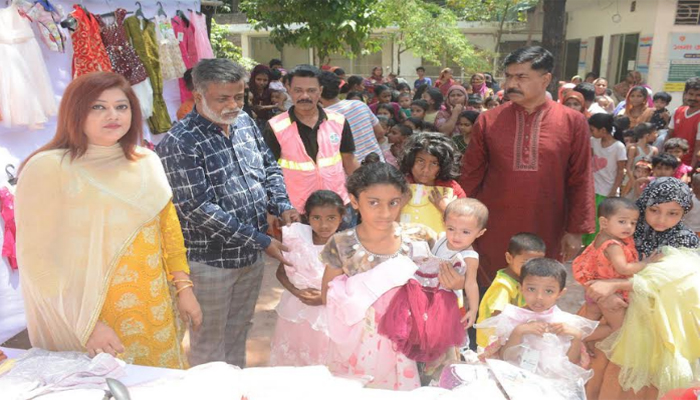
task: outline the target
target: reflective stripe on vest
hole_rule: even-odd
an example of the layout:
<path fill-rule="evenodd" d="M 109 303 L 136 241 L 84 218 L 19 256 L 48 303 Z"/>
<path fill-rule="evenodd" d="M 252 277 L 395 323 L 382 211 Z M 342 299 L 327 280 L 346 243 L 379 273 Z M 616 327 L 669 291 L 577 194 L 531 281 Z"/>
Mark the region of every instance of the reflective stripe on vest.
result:
<path fill-rule="evenodd" d="M 311 162 L 297 162 L 280 158 L 278 162 L 281 168 L 285 169 L 301 171 L 312 171 L 316 169 L 316 167 L 322 168 L 332 166 L 342 161 L 342 157 L 340 153 L 339 153 L 332 157 L 318 159 L 317 163 Z"/>

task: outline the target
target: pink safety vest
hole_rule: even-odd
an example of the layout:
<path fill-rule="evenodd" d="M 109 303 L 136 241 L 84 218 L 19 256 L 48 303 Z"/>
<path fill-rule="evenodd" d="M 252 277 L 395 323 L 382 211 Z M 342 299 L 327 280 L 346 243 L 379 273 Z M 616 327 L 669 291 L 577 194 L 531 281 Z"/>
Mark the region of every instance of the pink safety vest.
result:
<path fill-rule="evenodd" d="M 340 151 L 341 137 L 345 120 L 344 115 L 324 109 L 327 119 L 320 124 L 317 133 L 318 153 L 315 161 L 308 155 L 299 134 L 296 122 L 292 122 L 287 111 L 269 120 L 270 125 L 281 147 L 281 156 L 278 162 L 282 170 L 286 187 L 292 204 L 298 211 L 303 213 L 306 201 L 313 192 L 319 190 L 331 190 L 338 194 L 343 200 L 344 204 L 349 204 L 349 197 L 345 186 L 346 178 Z"/>

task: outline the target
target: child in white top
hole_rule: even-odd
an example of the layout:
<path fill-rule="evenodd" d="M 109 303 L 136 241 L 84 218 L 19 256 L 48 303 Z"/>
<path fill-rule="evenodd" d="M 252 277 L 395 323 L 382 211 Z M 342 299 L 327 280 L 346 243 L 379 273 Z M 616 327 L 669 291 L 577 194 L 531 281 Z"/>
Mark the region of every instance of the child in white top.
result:
<path fill-rule="evenodd" d="M 488 211 L 485 205 L 476 199 L 462 198 L 452 201 L 447 207 L 444 214 L 444 221 L 446 229 L 445 235 L 436 242 L 432 249 L 432 253 L 441 259 L 450 259 L 459 254 L 464 261 L 466 267 L 464 289 L 467 300 L 467 308 L 466 315 L 461 319 L 468 329 L 475 323 L 479 304 L 479 293 L 477 281 L 478 259 L 478 254 L 474 251 L 472 246 L 475 240 L 485 233 L 488 216 Z"/>

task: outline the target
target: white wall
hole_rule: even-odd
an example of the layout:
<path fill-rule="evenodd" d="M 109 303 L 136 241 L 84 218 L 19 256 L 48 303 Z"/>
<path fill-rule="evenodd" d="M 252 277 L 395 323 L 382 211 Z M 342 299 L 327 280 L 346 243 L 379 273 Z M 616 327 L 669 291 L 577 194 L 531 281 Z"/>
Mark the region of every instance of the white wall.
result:
<path fill-rule="evenodd" d="M 601 58 L 601 76 L 606 76 L 608 72 L 608 65 L 610 61 L 610 36 L 625 33 L 640 33 L 640 37 L 653 35 L 657 9 L 661 3 L 666 3 L 665 7 L 675 9 L 675 5 L 670 5 L 676 0 L 637 0 L 636 10 L 631 13 L 630 8 L 631 0 L 579 0 L 571 2 L 571 7 L 567 7 L 568 18 L 566 29 L 566 40 L 582 39 L 588 41 L 588 54 L 586 58 L 586 68 L 579 68 L 579 74 L 583 76 L 592 69 L 595 37 L 604 36 Z M 614 14 L 619 13 L 620 21 L 616 23 L 612 20 Z"/>
<path fill-rule="evenodd" d="M 700 33 L 700 26 L 680 25 L 674 25 L 677 0 L 636 0 L 636 11 L 630 12 L 631 0 L 620 0 L 619 3 L 612 0 L 571 0 L 571 6 L 568 10 L 567 40 L 577 39 L 588 40 L 589 49 L 585 69 L 579 69 L 580 74 L 590 70 L 593 62 L 592 54 L 595 36 L 604 36 L 601 60 L 601 75 L 607 74 L 607 67 L 610 62 L 610 51 L 611 35 L 626 33 L 640 33 L 640 37 L 652 36 L 653 40 L 648 72 L 645 77 L 648 84 L 656 91 L 661 91 L 666 81 L 669 67 L 668 50 L 669 35 L 674 32 L 693 33 Z M 672 108 L 680 105 L 682 100 L 682 92 L 673 92 Z M 619 11 L 621 19 L 618 23 L 612 22 L 612 16 Z"/>

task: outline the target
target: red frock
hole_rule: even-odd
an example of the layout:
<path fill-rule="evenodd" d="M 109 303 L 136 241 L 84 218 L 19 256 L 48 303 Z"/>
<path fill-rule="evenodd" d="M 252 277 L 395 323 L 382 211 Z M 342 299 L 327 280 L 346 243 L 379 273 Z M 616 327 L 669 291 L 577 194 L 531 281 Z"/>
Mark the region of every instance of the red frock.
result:
<path fill-rule="evenodd" d="M 73 51 L 72 74 L 74 78 L 87 73 L 98 71 L 114 71 L 102 41 L 98 22 L 93 15 L 87 12 L 78 5 L 73 5 L 74 10 L 71 14 L 77 23 L 76 29 L 71 35 Z"/>
<path fill-rule="evenodd" d="M 589 127 L 583 115 L 553 101 L 548 100 L 529 115 L 521 106 L 511 102 L 483 113 L 473 127 L 471 142 L 464 155 L 462 173 L 459 183 L 467 194 L 480 200 L 488 207 L 490 214 L 486 232 L 474 245 L 480 256 L 479 286 L 488 286 L 505 262 L 504 256 L 511 236 L 521 232 L 531 232 L 541 237 L 546 243 L 548 257 L 560 258 L 560 242 L 564 233 L 580 234 L 593 232 L 595 228 L 594 196 Z"/>

